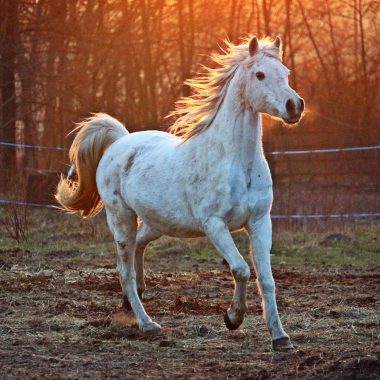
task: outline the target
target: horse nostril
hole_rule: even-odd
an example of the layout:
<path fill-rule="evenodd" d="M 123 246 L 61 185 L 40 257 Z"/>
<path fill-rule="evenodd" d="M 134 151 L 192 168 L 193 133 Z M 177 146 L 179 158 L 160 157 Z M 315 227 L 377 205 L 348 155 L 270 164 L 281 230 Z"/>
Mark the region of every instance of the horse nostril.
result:
<path fill-rule="evenodd" d="M 295 103 L 290 99 L 288 99 L 286 103 L 286 109 L 289 114 L 290 115 L 294 115 L 295 113 Z"/>
<path fill-rule="evenodd" d="M 299 102 L 300 106 L 300 112 L 303 112 L 305 107 L 305 104 L 303 98 L 300 98 Z"/>

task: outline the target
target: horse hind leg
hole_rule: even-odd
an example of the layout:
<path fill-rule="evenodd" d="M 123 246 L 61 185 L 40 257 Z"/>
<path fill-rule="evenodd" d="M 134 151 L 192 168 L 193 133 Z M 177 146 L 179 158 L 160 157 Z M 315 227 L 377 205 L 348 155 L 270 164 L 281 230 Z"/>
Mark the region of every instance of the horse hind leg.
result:
<path fill-rule="evenodd" d="M 136 278 L 137 284 L 137 292 L 140 300 L 143 300 L 143 294 L 146 288 L 144 277 L 144 253 L 147 246 L 150 242 L 156 240 L 162 235 L 152 229 L 145 223 L 141 222 L 140 226 L 137 232 L 136 240 L 135 259 Z M 131 310 L 131 306 L 127 298 L 125 296 L 123 299 L 123 306 L 126 311 Z"/>
<path fill-rule="evenodd" d="M 157 333 L 161 328 L 157 323 L 153 322 L 146 312 L 138 295 L 136 281 L 135 258 L 136 240 L 137 220 L 137 216 L 132 210 L 111 208 L 106 207 L 107 213 L 107 220 L 110 228 L 114 236 L 117 248 L 117 266 L 123 294 L 123 298 L 127 299 L 134 313 L 140 330 L 145 333 Z"/>

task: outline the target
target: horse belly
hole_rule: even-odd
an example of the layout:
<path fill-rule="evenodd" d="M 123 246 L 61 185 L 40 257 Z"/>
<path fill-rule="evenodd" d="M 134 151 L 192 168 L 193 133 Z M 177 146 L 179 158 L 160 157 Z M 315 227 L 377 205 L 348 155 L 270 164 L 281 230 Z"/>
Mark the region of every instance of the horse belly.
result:
<path fill-rule="evenodd" d="M 177 209 L 175 214 L 173 211 L 166 212 L 162 209 L 158 210 L 153 208 L 147 208 L 147 204 L 142 207 L 137 207 L 136 212 L 141 219 L 152 228 L 164 235 L 175 237 L 198 237 L 204 235 L 195 220 L 187 215 L 180 216 Z"/>
<path fill-rule="evenodd" d="M 131 184 L 126 184 L 123 192 L 124 198 L 127 202 L 128 206 L 131 207 L 142 220 L 153 229 L 165 235 L 177 237 L 191 237 L 202 236 L 202 231 L 197 221 L 192 215 L 185 198 L 181 192 L 177 192 L 173 190 L 161 188 L 156 182 L 155 186 L 142 186 L 142 183 L 136 183 L 136 188 Z"/>

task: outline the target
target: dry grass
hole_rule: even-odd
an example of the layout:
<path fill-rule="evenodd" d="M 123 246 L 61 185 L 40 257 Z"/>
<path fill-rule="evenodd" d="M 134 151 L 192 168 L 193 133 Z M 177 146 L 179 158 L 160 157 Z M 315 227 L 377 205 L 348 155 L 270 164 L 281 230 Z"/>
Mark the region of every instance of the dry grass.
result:
<path fill-rule="evenodd" d="M 296 346 L 296 350 L 286 354 L 273 353 L 270 348 L 270 338 L 262 321 L 260 302 L 252 279 L 248 288 L 249 313 L 241 329 L 232 333 L 224 327 L 222 316 L 231 299 L 233 285 L 228 270 L 205 240 L 162 239 L 152 244 L 147 255 L 147 289 L 144 304 L 151 316 L 164 327 L 162 334 L 154 337 L 144 337 L 137 330 L 133 317 L 120 312 L 121 293 L 115 269 L 114 245 L 101 216 L 89 224 L 74 217 L 39 211 L 33 213 L 35 222 L 31 227 L 28 241 L 18 246 L 2 234 L 0 238 L 3 247 L 0 253 L 0 377 L 5 379 L 36 378 L 66 379 L 71 378 L 267 378 L 347 379 L 375 379 L 379 372 L 379 327 L 380 323 L 378 241 L 375 227 L 345 230 L 335 239 L 333 230 L 321 235 L 316 232 L 312 234 L 283 232 L 275 242 L 273 257 L 279 308 L 285 326 Z M 346 264 L 305 264 L 306 257 L 333 259 L 325 251 L 338 248 L 345 253 Z M 245 237 L 239 234 L 235 239 L 245 255 L 247 250 Z M 373 254 L 372 261 L 363 261 L 361 247 L 368 253 Z M 300 256 L 304 262 L 290 263 Z"/>

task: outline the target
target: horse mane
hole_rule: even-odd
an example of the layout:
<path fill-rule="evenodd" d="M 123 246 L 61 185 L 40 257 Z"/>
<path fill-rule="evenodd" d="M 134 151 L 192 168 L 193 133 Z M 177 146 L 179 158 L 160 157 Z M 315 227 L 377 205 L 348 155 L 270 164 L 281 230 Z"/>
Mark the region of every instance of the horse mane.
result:
<path fill-rule="evenodd" d="M 264 55 L 272 57 L 281 61 L 281 50 L 274 45 L 272 40 L 266 38 L 259 40 L 259 47 L 257 52 L 251 57 L 248 51 L 251 37 L 248 37 L 243 43 L 236 45 L 227 40 L 223 41 L 226 45 L 226 50 L 222 49 L 222 53 L 214 53 L 211 57 L 217 68 L 204 67 L 206 73 L 193 79 L 190 79 L 184 82 L 191 88 L 193 94 L 188 97 L 182 97 L 176 102 L 175 109 L 168 117 L 178 117 L 169 129 L 169 132 L 179 137 L 185 142 L 192 137 L 199 134 L 208 128 L 214 119 L 220 107 L 227 92 L 228 85 L 240 64 L 245 63 L 249 65 Z"/>

